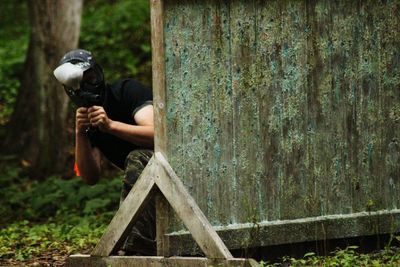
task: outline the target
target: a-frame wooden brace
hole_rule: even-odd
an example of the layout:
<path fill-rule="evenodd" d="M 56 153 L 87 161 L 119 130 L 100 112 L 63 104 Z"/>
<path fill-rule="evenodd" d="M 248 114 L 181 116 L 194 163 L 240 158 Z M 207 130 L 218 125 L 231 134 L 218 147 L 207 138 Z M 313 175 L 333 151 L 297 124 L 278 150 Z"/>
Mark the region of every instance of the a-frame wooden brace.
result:
<path fill-rule="evenodd" d="M 70 257 L 67 262 L 67 266 L 118 266 L 207 266 L 211 265 L 230 266 L 255 266 L 259 265 L 253 259 L 234 259 L 225 245 L 202 212 L 181 181 L 177 176 L 161 152 L 156 152 L 150 161 L 115 215 L 104 234 L 90 256 L 83 255 Z M 157 194 L 164 197 L 171 206 L 187 228 L 207 258 L 183 257 L 171 257 L 167 258 L 162 256 L 148 257 L 131 257 L 111 256 L 123 243 L 141 211 L 145 206 L 149 199 Z M 163 254 L 163 239 L 158 235 L 162 239 L 158 241 L 158 255 Z M 158 231 L 163 229 L 158 226 Z M 156 200 L 161 201 L 160 197 Z"/>
<path fill-rule="evenodd" d="M 193 237 L 208 258 L 232 258 L 231 254 L 210 224 L 193 199 L 188 193 L 180 180 L 160 152 L 156 152 L 123 203 L 108 227 L 106 232 L 92 253 L 92 255 L 103 256 L 109 256 L 125 239 L 138 214 L 145 205 L 146 201 L 155 193 L 151 190 L 158 188 L 191 233 Z"/>

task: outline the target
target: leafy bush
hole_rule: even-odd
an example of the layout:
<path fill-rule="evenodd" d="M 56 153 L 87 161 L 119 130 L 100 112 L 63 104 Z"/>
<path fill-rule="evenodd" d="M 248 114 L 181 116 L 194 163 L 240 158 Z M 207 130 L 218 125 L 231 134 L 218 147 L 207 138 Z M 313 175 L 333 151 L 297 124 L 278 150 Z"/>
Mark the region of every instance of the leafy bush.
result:
<path fill-rule="evenodd" d="M 37 256 L 41 256 L 49 251 L 55 251 L 67 255 L 80 252 L 87 251 L 93 248 L 103 233 L 107 224 L 98 220 L 92 216 L 82 218 L 75 223 L 60 220 L 52 221 L 40 224 L 33 224 L 26 220 L 21 221 L 10 224 L 5 228 L 0 230 L 0 259 L 12 259 L 22 261 Z"/>
<path fill-rule="evenodd" d="M 86 1 L 82 19 L 82 23 L 80 41 L 80 47 L 92 51 L 97 61 L 103 66 L 105 74 L 106 80 L 110 82 L 117 79 L 129 77 L 133 77 L 147 85 L 151 85 L 151 48 L 150 25 L 150 16 L 149 1 L 145 0 L 108 1 L 104 0 L 93 1 Z"/>
<path fill-rule="evenodd" d="M 110 82 L 121 78 L 132 77 L 149 86 L 151 85 L 151 52 L 150 19 L 149 0 L 122 0 L 118 1 L 102 0 L 88 0 L 84 2 L 79 46 L 93 52 L 97 60 L 104 68 L 106 80 Z M 29 39 L 29 28 L 27 6 L 26 1 L 3 0 L 1 3 L 0 16 L 0 126 L 7 122 L 12 111 L 20 85 L 25 57 L 27 51 Z"/>
<path fill-rule="evenodd" d="M 284 257 L 281 262 L 274 263 L 270 263 L 262 261 L 260 265 L 262 267 L 285 266 L 291 266 L 295 267 L 306 266 L 315 266 L 338 267 L 368 266 L 374 266 L 378 267 L 383 266 L 400 266 L 400 251 L 398 247 L 387 247 L 383 250 L 369 254 L 365 254 L 357 252 L 358 246 L 350 246 L 345 249 L 339 249 L 333 252 L 328 256 L 319 256 L 312 252 L 306 253 L 303 258 L 298 259 L 290 257 Z"/>
<path fill-rule="evenodd" d="M 22 76 L 24 60 L 28 45 L 28 30 L 29 32 L 27 10 L 25 1 L 20 1 L 4 0 L 0 10 L 0 77 L 0 125 L 5 124 L 12 112 L 18 90 L 20 86 L 20 77 Z M 12 14 L 11 16 L 6 14 Z"/>
<path fill-rule="evenodd" d="M 104 179 L 94 186 L 88 186 L 78 179 L 62 180 L 58 176 L 50 177 L 43 181 L 33 181 L 25 177 L 15 165 L 5 166 L 2 158 L 0 169 L 0 266 L 3 259 L 25 260 L 35 256 L 49 254 L 81 252 L 91 248 L 96 243 L 118 207 L 121 182 L 121 178 Z M 84 3 L 80 41 L 80 47 L 93 51 L 97 60 L 104 68 L 107 81 L 128 77 L 133 77 L 147 85 L 151 85 L 150 14 L 148 0 L 123 0 L 119 1 L 101 0 L 88 0 Z M 0 127 L 6 123 L 12 111 L 20 85 L 25 57 L 29 40 L 29 27 L 26 1 L 3 0 L 1 4 L 0 17 Z"/>
<path fill-rule="evenodd" d="M 0 166 L 0 196 L 1 227 L 0 234 L 0 266 L 2 264 L 1 260 L 11 259 L 21 261 L 51 252 L 65 255 L 78 252 L 88 252 L 98 241 L 106 227 L 118 208 L 121 185 L 121 177 L 102 179 L 98 184 L 91 186 L 84 184 L 80 179 L 62 180 L 58 177 L 51 177 L 43 181 L 32 181 L 21 175 L 21 169 L 12 165 Z"/>
<path fill-rule="evenodd" d="M 71 214 L 78 216 L 85 216 L 92 215 L 105 217 L 105 219 L 109 219 L 118 207 L 120 193 L 121 181 L 119 177 L 111 179 L 103 179 L 97 184 L 93 186 L 86 185 L 79 179 L 63 180 L 56 176 L 48 178 L 44 181 L 32 181 L 27 178 L 20 177 L 19 171 L 16 167 L 10 166 L 4 168 L 0 175 L 0 182 L 2 185 L 0 192 L 4 197 L 0 199 L 0 211 L 2 215 L 3 223 L 23 219 L 31 221 L 46 221 L 50 217 L 67 217 Z"/>

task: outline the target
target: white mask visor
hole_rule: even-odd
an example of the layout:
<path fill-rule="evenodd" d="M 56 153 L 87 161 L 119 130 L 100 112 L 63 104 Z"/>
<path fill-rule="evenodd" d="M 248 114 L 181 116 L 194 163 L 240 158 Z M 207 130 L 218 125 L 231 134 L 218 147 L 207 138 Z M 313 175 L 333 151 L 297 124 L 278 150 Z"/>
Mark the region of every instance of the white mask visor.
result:
<path fill-rule="evenodd" d="M 69 62 L 68 62 L 59 66 L 55 69 L 53 73 L 57 80 L 64 85 L 71 88 L 75 90 L 79 89 L 80 85 L 81 80 L 82 82 L 83 74 L 85 70 L 86 69 L 79 65 L 75 65 Z"/>

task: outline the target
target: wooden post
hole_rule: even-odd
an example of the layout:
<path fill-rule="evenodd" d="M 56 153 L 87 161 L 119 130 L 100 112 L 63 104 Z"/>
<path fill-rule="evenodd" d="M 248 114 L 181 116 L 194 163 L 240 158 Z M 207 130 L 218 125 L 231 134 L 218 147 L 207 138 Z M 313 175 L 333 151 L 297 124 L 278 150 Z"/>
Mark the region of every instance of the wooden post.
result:
<path fill-rule="evenodd" d="M 155 152 L 162 152 L 165 156 L 166 148 L 166 125 L 165 121 L 166 113 L 165 81 L 165 69 L 164 40 L 163 5 L 163 0 L 151 0 L 151 29 L 152 51 L 153 91 L 154 114 L 155 122 Z"/>
<path fill-rule="evenodd" d="M 169 223 L 170 219 L 170 206 L 167 200 L 158 188 L 156 194 L 156 227 L 157 249 L 157 255 L 166 257 L 171 256 L 169 246 L 169 240 L 166 236 Z"/>
<path fill-rule="evenodd" d="M 152 51 L 153 92 L 154 113 L 155 123 L 155 151 L 158 152 L 166 153 L 166 129 L 165 118 L 166 114 L 165 83 L 164 41 L 163 4 L 163 0 L 150 0 L 151 18 L 151 29 Z M 158 191 L 156 198 L 156 222 L 157 244 L 157 255 L 162 256 L 169 256 L 168 253 L 169 250 L 167 245 L 168 239 L 165 238 L 169 222 L 169 206 L 164 196 Z"/>

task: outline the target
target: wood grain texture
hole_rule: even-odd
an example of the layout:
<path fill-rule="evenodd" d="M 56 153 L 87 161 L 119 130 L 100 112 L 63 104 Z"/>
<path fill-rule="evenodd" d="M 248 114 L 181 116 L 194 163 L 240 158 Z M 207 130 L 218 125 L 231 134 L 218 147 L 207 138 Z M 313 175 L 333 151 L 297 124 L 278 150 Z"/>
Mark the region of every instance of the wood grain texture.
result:
<path fill-rule="evenodd" d="M 165 120 L 166 116 L 165 85 L 164 43 L 163 4 L 163 0 L 150 0 L 151 10 L 151 29 L 152 51 L 152 65 L 153 87 L 153 101 L 155 125 L 155 151 L 157 151 L 165 153 L 166 149 L 166 124 Z"/>
<path fill-rule="evenodd" d="M 169 246 L 169 240 L 164 237 L 168 232 L 168 228 L 170 221 L 169 217 L 171 212 L 169 203 L 157 188 L 156 195 L 156 231 L 157 251 L 157 255 L 166 257 L 171 256 Z"/>
<path fill-rule="evenodd" d="M 260 266 L 257 262 L 251 259 L 212 259 L 188 257 L 173 257 L 169 258 L 157 257 L 123 257 L 119 256 L 101 257 L 92 257 L 88 255 L 73 255 L 67 259 L 65 267 L 106 267 L 110 266 L 115 267 L 124 267 L 128 266 L 133 267 L 163 267 L 167 266 L 174 267 L 205 267 L 209 266 L 230 267 L 255 267 Z"/>
<path fill-rule="evenodd" d="M 211 223 L 215 226 L 254 222 L 265 222 L 368 211 L 390 210 L 399 207 L 400 169 L 400 32 L 400 1 L 321 1 L 168 0 L 164 4 L 164 24 L 166 93 L 166 155 L 171 165 Z M 184 227 L 175 221 L 170 230 L 180 230 Z"/>
<path fill-rule="evenodd" d="M 231 250 L 247 248 L 264 247 L 294 243 L 310 242 L 333 239 L 349 238 L 361 236 L 375 236 L 393 233 L 398 233 L 400 230 L 400 209 L 395 210 L 372 212 L 363 212 L 348 214 L 320 216 L 316 217 L 310 217 L 299 219 L 265 222 L 255 224 L 251 223 L 232 225 L 215 228 L 217 233 L 221 238 L 226 246 Z M 170 233 L 165 237 L 168 241 L 170 251 L 182 255 L 197 255 L 202 252 L 191 237 L 189 233 L 185 231 L 175 233 Z"/>
<path fill-rule="evenodd" d="M 155 182 L 161 192 L 190 232 L 194 239 L 208 259 L 229 259 L 233 258 L 230 252 L 215 231 L 191 196 L 189 195 L 187 190 L 181 181 L 176 175 L 165 158 L 160 152 L 155 152 L 156 163 L 161 167 L 159 167 L 155 177 Z"/>

